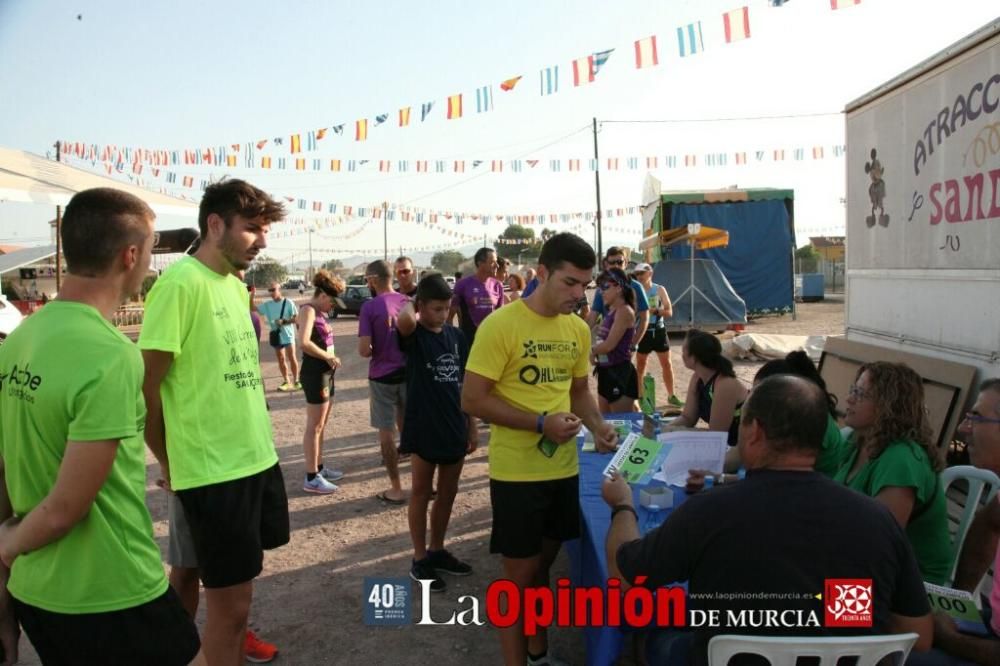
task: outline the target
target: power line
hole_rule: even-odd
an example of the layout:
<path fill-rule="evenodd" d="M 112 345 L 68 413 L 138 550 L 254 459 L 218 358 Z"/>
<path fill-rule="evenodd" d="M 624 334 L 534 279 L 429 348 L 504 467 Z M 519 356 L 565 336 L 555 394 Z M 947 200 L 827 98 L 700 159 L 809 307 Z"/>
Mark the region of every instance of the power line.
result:
<path fill-rule="evenodd" d="M 407 205 L 464 184 L 493 172 L 484 170 L 484 171 L 469 178 L 457 182 L 447 186 L 404 202 L 400 205 Z M 514 157 L 516 159 L 551 146 L 561 142 L 584 131 L 591 131 L 591 125 L 586 125 L 540 147 L 532 149 Z"/>
<path fill-rule="evenodd" d="M 823 113 L 793 114 L 777 115 L 710 118 L 669 119 L 653 120 L 600 120 L 601 124 L 609 123 L 624 124 L 669 124 L 692 123 L 707 123 L 722 122 L 768 120 L 837 116 L 842 116 L 843 112 L 827 112 Z"/>

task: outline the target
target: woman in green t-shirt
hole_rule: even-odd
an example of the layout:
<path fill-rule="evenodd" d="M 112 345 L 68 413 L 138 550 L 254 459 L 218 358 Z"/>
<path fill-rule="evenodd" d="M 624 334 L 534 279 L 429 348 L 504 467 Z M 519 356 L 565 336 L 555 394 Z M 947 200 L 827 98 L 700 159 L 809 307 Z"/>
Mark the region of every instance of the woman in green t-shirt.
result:
<path fill-rule="evenodd" d="M 931 442 L 931 431 L 926 414 L 922 379 L 914 370 L 901 363 L 875 362 L 861 366 L 846 399 L 845 424 L 854 429 L 848 443 L 848 454 L 833 479 L 884 503 L 906 532 L 914 549 L 920 569 L 926 581 L 938 584 L 945 583 L 953 557 L 947 530 L 947 512 L 943 490 L 937 475 L 944 467 L 943 452 Z"/>

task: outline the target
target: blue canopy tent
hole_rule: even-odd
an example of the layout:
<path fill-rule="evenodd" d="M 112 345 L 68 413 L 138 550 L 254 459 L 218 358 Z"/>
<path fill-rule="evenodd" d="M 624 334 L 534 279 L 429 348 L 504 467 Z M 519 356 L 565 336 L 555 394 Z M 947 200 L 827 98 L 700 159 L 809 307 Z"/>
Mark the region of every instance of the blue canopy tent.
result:
<path fill-rule="evenodd" d="M 659 203 L 644 230 L 645 238 L 640 246 L 645 250 L 647 260 L 655 264 L 659 259 L 686 260 L 690 258 L 690 243 L 679 243 L 667 247 L 661 238 L 673 231 L 697 223 L 726 231 L 729 235 L 728 247 L 707 249 L 698 253 L 699 258 L 714 261 L 736 293 L 745 302 L 748 317 L 795 312 L 793 266 L 795 244 L 793 216 L 793 191 L 780 189 L 753 189 L 704 192 L 669 192 L 660 194 Z"/>

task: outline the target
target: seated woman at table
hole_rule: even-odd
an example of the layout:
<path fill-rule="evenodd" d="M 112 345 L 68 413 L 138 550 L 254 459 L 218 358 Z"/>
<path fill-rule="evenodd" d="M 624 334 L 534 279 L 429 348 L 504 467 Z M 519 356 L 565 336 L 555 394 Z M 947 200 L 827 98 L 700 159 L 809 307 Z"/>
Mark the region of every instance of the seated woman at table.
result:
<path fill-rule="evenodd" d="M 806 353 L 802 351 L 793 351 L 783 359 L 775 359 L 764 364 L 754 376 L 754 387 L 767 377 L 780 374 L 793 375 L 804 378 L 820 387 L 827 396 L 828 411 L 826 428 L 821 451 L 816 460 L 815 470 L 830 478 L 837 472 L 846 454 L 846 445 L 836 419 L 837 397 L 828 391 L 825 382 Z M 700 491 L 704 486 L 706 477 L 713 474 L 707 470 L 692 469 L 686 483 L 686 490 L 691 493 Z M 730 483 L 740 478 L 735 475 L 726 474 L 721 476 L 713 475 L 714 483 Z M 729 451 L 734 456 L 727 456 L 727 463 L 733 462 L 732 457 L 739 464 L 738 449 L 734 448 Z"/>
<path fill-rule="evenodd" d="M 946 581 L 951 562 L 951 551 L 947 526 L 947 506 L 938 474 L 944 467 L 943 451 L 931 441 L 931 431 L 926 414 L 922 379 L 914 370 L 901 363 L 875 362 L 862 365 L 848 393 L 844 422 L 854 429 L 848 441 L 845 459 L 834 476 L 835 480 L 878 500 L 888 507 L 909 538 L 925 581 L 942 585 Z"/>
<path fill-rule="evenodd" d="M 595 366 L 598 379 L 598 402 L 601 413 L 637 412 L 636 401 L 639 396 L 637 371 L 631 361 L 631 348 L 636 318 L 635 309 L 635 297 L 630 280 L 621 269 L 611 268 L 598 275 L 597 281 L 607 313 L 596 332 L 594 345 L 591 350 L 591 363 Z"/>
<path fill-rule="evenodd" d="M 737 445 L 740 410 L 747 395 L 747 390 L 735 375 L 731 362 L 723 356 L 721 344 L 715 336 L 692 328 L 687 334 L 682 349 L 682 359 L 685 366 L 694 373 L 689 384 L 684 408 L 681 415 L 669 422 L 670 427 L 695 427 L 701 419 L 706 422 L 709 430 L 727 432 L 729 446 Z"/>

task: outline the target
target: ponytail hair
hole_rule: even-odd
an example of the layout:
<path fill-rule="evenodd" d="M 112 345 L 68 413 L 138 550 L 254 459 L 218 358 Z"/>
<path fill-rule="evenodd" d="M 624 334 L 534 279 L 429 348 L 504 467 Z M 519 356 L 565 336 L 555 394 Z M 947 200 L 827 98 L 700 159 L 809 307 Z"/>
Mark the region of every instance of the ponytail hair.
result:
<path fill-rule="evenodd" d="M 328 271 L 324 269 L 320 269 L 315 274 L 313 278 L 313 283 L 315 287 L 314 296 L 318 296 L 322 293 L 325 293 L 332 298 L 341 295 L 345 290 L 345 284 L 341 278 L 332 274 Z"/>
<path fill-rule="evenodd" d="M 689 329 L 686 335 L 685 342 L 688 354 L 703 366 L 725 376 L 736 378 L 732 363 L 722 355 L 722 345 L 714 335 L 695 329 Z"/>
<path fill-rule="evenodd" d="M 812 361 L 804 351 L 798 350 L 789 353 L 784 359 L 778 359 L 767 362 L 760 368 L 754 378 L 754 385 L 771 376 L 781 374 L 798 376 L 815 384 L 826 394 L 829 414 L 834 418 L 838 416 L 836 407 L 838 402 L 837 397 L 828 391 L 825 381 L 821 376 Z"/>

